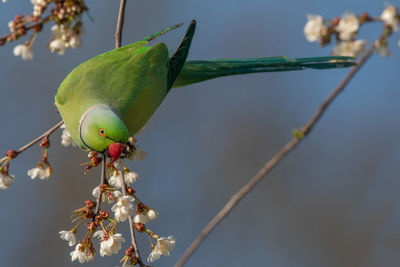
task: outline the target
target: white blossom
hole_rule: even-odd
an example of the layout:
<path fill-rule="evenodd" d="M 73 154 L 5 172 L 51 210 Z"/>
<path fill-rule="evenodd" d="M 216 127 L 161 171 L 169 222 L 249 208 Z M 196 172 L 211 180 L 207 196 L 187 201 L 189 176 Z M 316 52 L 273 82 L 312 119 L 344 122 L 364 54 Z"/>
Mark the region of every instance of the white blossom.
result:
<path fill-rule="evenodd" d="M 384 22 L 386 24 L 390 26 L 393 30 L 394 31 L 398 31 L 399 18 L 398 17 L 398 11 L 396 7 L 392 5 L 388 4 L 386 4 L 386 7 L 382 13 L 380 17 Z"/>
<path fill-rule="evenodd" d="M 0 173 L 0 189 L 3 190 L 8 189 L 15 180 L 15 179 L 14 175 L 9 175 L 5 173 Z"/>
<path fill-rule="evenodd" d="M 357 17 L 352 13 L 350 12 L 346 12 L 340 19 L 338 24 L 336 27 L 336 31 L 338 31 L 340 40 L 344 41 L 348 41 L 354 38 L 359 28 L 359 21 Z"/>
<path fill-rule="evenodd" d="M 13 54 L 16 56 L 22 56 L 20 57 L 24 60 L 32 60 L 34 56 L 33 52 L 32 51 L 30 46 L 20 44 L 20 45 L 15 46 L 13 50 Z"/>
<path fill-rule="evenodd" d="M 51 177 L 52 171 L 50 167 L 48 167 L 45 169 L 42 168 L 44 167 L 38 166 L 32 169 L 28 170 L 27 175 L 34 179 L 37 177 L 38 177 L 41 179 L 47 179 Z"/>
<path fill-rule="evenodd" d="M 114 171 L 112 176 L 109 179 L 109 181 L 110 185 L 111 185 L 116 188 L 122 188 L 121 181 L 121 175 L 120 171 Z"/>
<path fill-rule="evenodd" d="M 151 253 L 149 255 L 147 259 L 148 262 L 154 262 L 160 258 L 161 255 L 158 250 L 157 252 L 154 248 Z"/>
<path fill-rule="evenodd" d="M 116 201 L 114 200 L 122 196 L 122 194 L 121 192 L 117 190 L 113 190 L 106 193 L 102 193 L 101 201 L 102 200 L 103 202 L 112 201 Z M 98 186 L 94 188 L 92 192 L 92 194 L 96 199 L 99 195 L 100 191 L 99 186 Z M 108 194 L 111 194 L 113 197 L 111 200 L 108 196 Z M 107 196 L 105 199 L 105 195 Z"/>
<path fill-rule="evenodd" d="M 151 221 L 157 219 L 159 215 L 158 212 L 153 209 L 150 209 L 146 212 L 144 212 L 136 214 L 134 218 L 134 222 L 136 223 L 140 223 L 145 224 L 149 221 Z"/>
<path fill-rule="evenodd" d="M 75 147 L 77 146 L 75 142 L 73 141 L 72 137 L 69 132 L 66 128 L 65 124 L 64 124 L 59 127 L 63 129 L 63 132 L 61 138 L 61 144 L 66 147 L 71 146 Z"/>
<path fill-rule="evenodd" d="M 76 48 L 80 47 L 82 42 L 81 43 L 81 39 L 80 36 L 76 35 L 75 33 L 71 33 L 71 35 L 69 39 L 69 46 L 72 48 Z"/>
<path fill-rule="evenodd" d="M 120 170 L 124 170 L 125 166 L 124 162 L 121 158 L 117 158 L 119 159 L 115 160 L 113 164 L 114 164 L 115 169 Z"/>
<path fill-rule="evenodd" d="M 45 0 L 31 0 L 32 5 L 46 6 L 45 5 L 47 4 Z"/>
<path fill-rule="evenodd" d="M 153 209 L 149 209 L 146 214 L 147 219 L 151 221 L 156 219 L 160 216 L 159 215 L 157 211 Z"/>
<path fill-rule="evenodd" d="M 72 261 L 78 260 L 80 263 L 84 263 L 89 261 L 90 259 L 90 257 L 89 259 L 83 250 L 82 245 L 83 244 L 77 244 L 74 251 L 70 252 L 71 260 Z"/>
<path fill-rule="evenodd" d="M 81 40 L 81 36 L 85 34 L 85 31 L 83 27 L 79 27 L 79 34 L 77 34 L 75 30 L 69 29 L 64 27 L 64 25 L 53 25 L 51 29 L 51 30 L 53 34 L 53 39 L 49 44 L 49 48 L 52 52 L 56 52 L 60 55 L 64 55 L 66 47 L 67 48 L 76 48 L 80 47 L 82 42 Z M 64 14 L 59 13 L 59 16 L 61 20 L 64 16 Z"/>
<path fill-rule="evenodd" d="M 165 237 L 161 237 L 157 239 L 157 243 L 148 257 L 147 261 L 150 262 L 154 262 L 154 261 L 159 259 L 161 255 L 162 256 L 168 256 L 170 255 L 170 251 L 174 248 L 175 244 L 175 238 L 172 236 L 170 236 L 166 238 Z"/>
<path fill-rule="evenodd" d="M 118 221 L 123 222 L 129 217 L 127 216 L 133 216 L 135 212 L 135 211 L 131 202 L 135 201 L 133 200 L 135 199 L 131 196 L 128 195 L 126 196 L 119 197 L 117 203 L 110 209 L 115 213 L 115 217 Z"/>
<path fill-rule="evenodd" d="M 10 32 L 15 32 L 15 22 L 13 21 L 9 21 L 8 25 Z"/>
<path fill-rule="evenodd" d="M 60 236 L 61 239 L 69 242 L 69 246 L 71 246 L 75 245 L 76 241 L 76 237 L 75 234 L 71 231 L 66 231 L 64 230 L 59 232 Z"/>
<path fill-rule="evenodd" d="M 43 11 L 43 7 L 39 5 L 34 5 L 33 8 L 33 16 L 36 17 L 40 17 Z"/>
<path fill-rule="evenodd" d="M 58 33 L 59 26 L 56 24 L 51 27 L 51 32 L 52 30 L 53 35 L 56 35 L 57 31 Z M 62 23 L 60 26 L 63 27 Z"/>
<path fill-rule="evenodd" d="M 120 233 L 117 233 L 107 238 L 105 238 L 104 232 L 101 230 L 95 233 L 94 236 L 95 237 L 99 236 L 102 240 L 100 244 L 100 254 L 102 257 L 106 256 L 110 256 L 113 254 L 118 254 L 122 247 L 121 243 L 126 241 L 125 240 Z"/>
<path fill-rule="evenodd" d="M 321 15 L 310 15 L 312 14 L 306 16 L 308 20 L 304 28 L 304 33 L 306 37 L 306 39 L 310 42 L 318 41 L 323 35 L 327 34 L 328 27 L 325 24 Z"/>
<path fill-rule="evenodd" d="M 124 173 L 124 177 L 127 184 L 131 184 L 135 183 L 137 179 L 140 176 L 135 172 L 129 172 L 131 171 Z"/>
<path fill-rule="evenodd" d="M 31 2 L 33 6 L 33 16 L 36 17 L 40 17 L 43 12 L 44 9 L 47 4 L 46 0 L 31 0 Z"/>
<path fill-rule="evenodd" d="M 47 179 L 51 177 L 52 171 L 50 167 L 47 167 L 44 171 L 42 175 L 41 177 L 40 175 L 40 179 Z"/>
<path fill-rule="evenodd" d="M 90 251 L 89 250 L 87 256 L 86 254 L 87 260 L 87 261 L 91 261 L 94 260 L 94 254 Z"/>
<path fill-rule="evenodd" d="M 27 175 L 31 177 L 33 179 L 35 179 L 37 177 L 41 178 L 40 177 L 44 176 L 44 169 L 41 167 L 35 167 L 35 168 L 28 170 Z"/>
<path fill-rule="evenodd" d="M 2 0 L 3 3 L 6 3 L 8 1 L 6 0 Z"/>
<path fill-rule="evenodd" d="M 93 236 L 94 237 L 98 237 L 102 240 L 104 238 L 104 234 L 103 230 L 99 230 L 95 232 Z"/>
<path fill-rule="evenodd" d="M 139 213 L 135 215 L 134 219 L 134 223 L 139 223 L 146 224 L 147 220 L 147 218 L 143 213 Z"/>
<path fill-rule="evenodd" d="M 49 48 L 52 53 L 55 52 L 60 55 L 64 55 L 66 47 L 66 43 L 62 40 L 60 39 L 53 39 L 49 44 Z"/>
<path fill-rule="evenodd" d="M 117 171 L 114 171 L 112 176 L 109 179 L 109 184 L 116 188 L 122 188 L 121 177 L 121 172 L 116 170 Z M 128 172 L 124 173 L 124 178 L 127 185 L 132 184 L 135 182 L 139 175 L 137 173 L 128 171 L 130 172 Z"/>
<path fill-rule="evenodd" d="M 37 177 L 38 177 L 43 180 L 43 179 L 47 179 L 51 177 L 52 172 L 51 168 L 49 166 L 45 169 L 40 165 L 38 165 L 38 166 L 29 170 L 28 169 L 27 175 L 34 179 Z"/>
<path fill-rule="evenodd" d="M 338 42 L 335 46 L 333 51 L 335 56 L 345 56 L 356 57 L 360 55 L 361 53 L 365 51 L 365 47 L 368 41 L 364 40 L 356 40 L 354 41 L 342 42 Z"/>

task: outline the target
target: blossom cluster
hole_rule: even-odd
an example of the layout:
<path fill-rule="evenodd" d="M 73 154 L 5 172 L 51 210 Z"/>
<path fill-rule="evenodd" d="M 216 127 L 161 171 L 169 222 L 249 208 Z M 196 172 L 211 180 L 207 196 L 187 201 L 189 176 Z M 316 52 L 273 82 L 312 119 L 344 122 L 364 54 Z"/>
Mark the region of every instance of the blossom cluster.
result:
<path fill-rule="evenodd" d="M 153 262 L 163 256 L 168 256 L 175 245 L 175 240 L 172 236 L 166 237 L 161 237 L 150 230 L 147 226 L 148 223 L 158 218 L 159 214 L 155 209 L 151 208 L 138 199 L 136 192 L 132 187 L 139 177 L 139 175 L 128 168 L 122 159 L 114 161 L 111 159 L 106 163 L 107 169 L 105 182 L 94 188 L 92 194 L 97 202 L 90 200 L 85 201 L 85 206 L 72 212 L 73 221 L 78 223 L 70 230 L 64 230 L 59 232 L 60 238 L 68 242 L 69 246 L 75 246 L 75 248 L 70 254 L 72 261 L 78 261 L 84 263 L 93 260 L 97 252 L 93 243 L 93 239 L 99 239 L 98 252 L 102 257 L 119 253 L 126 241 L 122 234 L 115 232 L 118 225 L 129 220 L 132 225 L 132 231 L 136 230 L 149 236 L 150 244 L 152 250 L 147 259 L 149 262 Z M 139 263 L 132 245 L 126 249 L 125 254 L 121 261 L 125 265 L 135 265 Z M 124 156 L 135 158 L 133 151 L 138 151 L 135 144 L 137 139 L 131 138 L 126 150 Z M 78 226 L 83 224 L 84 221 L 86 225 L 86 232 L 83 239 L 79 241 L 77 238 Z M 100 203 L 111 204 L 110 212 L 100 207 Z M 89 158 L 97 158 L 97 152 L 90 152 Z M 64 128 L 63 137 L 69 139 L 68 133 Z M 155 244 L 150 241 L 155 239 Z"/>
<path fill-rule="evenodd" d="M 379 18 L 374 18 L 365 13 L 358 16 L 351 12 L 347 12 L 340 17 L 337 17 L 331 20 L 327 20 L 319 15 L 307 15 L 308 20 L 304 28 L 304 33 L 308 42 L 319 42 L 321 46 L 329 44 L 333 38 L 337 41 L 333 49 L 333 55 L 338 56 L 348 56 L 357 57 L 366 51 L 367 40 L 362 39 L 358 39 L 359 30 L 362 25 L 373 22 L 383 22 L 384 26 L 384 31 L 380 38 L 375 44 L 376 51 L 382 56 L 387 56 L 391 53 L 388 48 L 387 37 L 394 31 L 398 31 L 398 28 L 400 16 L 399 9 L 392 5 L 386 4 L 386 6 Z"/>
<path fill-rule="evenodd" d="M 8 189 L 15 180 L 15 176 L 9 174 L 9 163 L 12 159 L 16 157 L 16 155 L 15 151 L 11 150 L 9 150 L 6 154 L 6 155 L 7 156 L 0 160 L 0 189 L 3 190 Z"/>
<path fill-rule="evenodd" d="M 52 21 L 56 24 L 51 28 L 53 35 L 50 41 L 48 47 L 51 52 L 56 52 L 60 55 L 64 54 L 66 48 L 76 48 L 80 46 L 81 42 L 81 36 L 85 33 L 81 19 L 82 15 L 88 10 L 83 0 L 31 0 L 33 7 L 32 14 L 26 15 L 18 15 L 8 24 L 10 31 L 9 35 L 0 38 L 0 45 L 17 40 L 26 35 L 29 31 L 33 32 L 25 43 L 15 46 L 13 52 L 14 56 L 20 56 L 24 60 L 33 60 L 34 54 L 31 48 L 39 32 L 41 32 L 43 25 Z"/>
<path fill-rule="evenodd" d="M 27 171 L 27 175 L 33 179 L 37 178 L 44 179 L 48 179 L 52 174 L 52 169 L 48 160 L 48 149 L 50 145 L 49 139 L 47 135 L 41 140 L 40 145 L 42 151 L 40 159 L 36 167 L 31 169 Z M 3 190 L 8 189 L 15 180 L 15 176 L 9 174 L 10 163 L 13 159 L 17 157 L 17 155 L 23 151 L 7 150 L 5 157 L 0 159 L 0 189 Z"/>

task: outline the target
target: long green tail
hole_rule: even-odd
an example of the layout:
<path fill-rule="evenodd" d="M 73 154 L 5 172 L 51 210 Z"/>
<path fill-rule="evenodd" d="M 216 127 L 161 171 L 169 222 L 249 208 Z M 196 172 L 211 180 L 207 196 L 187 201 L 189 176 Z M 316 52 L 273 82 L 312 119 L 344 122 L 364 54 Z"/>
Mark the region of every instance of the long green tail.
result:
<path fill-rule="evenodd" d="M 173 85 L 173 87 L 179 87 L 212 79 L 225 76 L 232 75 L 246 74 L 250 73 L 269 72 L 299 70 L 308 69 L 306 68 L 317 69 L 342 68 L 356 65 L 353 57 L 332 56 L 330 57 L 320 57 L 306 58 L 288 59 L 284 57 L 264 58 L 240 59 L 199 60 L 186 61 L 183 67 Z"/>

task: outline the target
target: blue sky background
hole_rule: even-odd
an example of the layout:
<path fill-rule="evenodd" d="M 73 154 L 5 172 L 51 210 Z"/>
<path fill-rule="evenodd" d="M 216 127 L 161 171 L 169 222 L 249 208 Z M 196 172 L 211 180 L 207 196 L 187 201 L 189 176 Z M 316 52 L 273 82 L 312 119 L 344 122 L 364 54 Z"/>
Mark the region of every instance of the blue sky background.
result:
<path fill-rule="evenodd" d="M 400 156 L 399 85 L 400 49 L 397 45 L 400 36 L 395 34 L 390 40 L 392 56 L 388 58 L 374 56 L 333 104 L 308 137 L 251 192 L 202 244 L 186 266 L 305 266 L 397 266 L 400 259 Z M 304 124 L 348 70 L 308 71 L 260 74 L 223 78 L 173 90 L 154 116 L 147 130 L 138 138 L 139 144 L 149 155 L 144 161 L 129 164 L 141 177 L 134 186 L 142 200 L 159 211 L 162 216 L 149 227 L 162 236 L 175 235 L 178 241 L 170 257 L 164 257 L 154 266 L 172 266 L 200 231 L 237 190 L 249 180 L 277 150 L 290 140 L 292 130 Z M 320 49 L 316 43 L 308 43 L 302 33 L 307 14 L 320 14 L 327 18 L 342 15 L 346 10 L 380 15 L 384 6 L 383 1 L 288 1 L 283 0 L 215 1 L 207 0 L 131 1 L 127 5 L 123 44 L 128 44 L 168 26 L 195 18 L 199 22 L 188 58 L 196 59 L 273 56 L 303 57 L 330 55 L 331 47 Z M 54 175 L 49 181 L 31 180 L 25 173 L 39 161 L 40 149 L 36 147 L 19 156 L 11 165 L 11 172 L 18 178 L 9 190 L 0 192 L 0 267 L 77 266 L 70 261 L 69 253 L 72 249 L 58 237 L 58 231 L 71 228 L 69 213 L 82 205 L 98 182 L 99 170 L 84 176 L 79 164 L 87 160 L 86 153 L 60 145 L 60 131 L 51 137 L 50 161 L 54 169 Z M 23 40 L 0 47 L 0 75 L 2 127 L 0 149 L 18 148 L 60 120 L 52 103 L 60 81 L 78 64 L 98 54 L 113 48 L 118 1 L 88 0 L 88 4 L 94 23 L 85 15 L 84 22 L 87 33 L 80 49 L 68 50 L 63 57 L 47 51 L 47 43 L 50 38 L 50 26 L 46 26 L 34 45 L 35 59 L 27 62 L 12 55 L 12 48 Z M 0 4 L 0 32 L 8 33 L 7 23 L 17 14 L 31 12 L 32 7 L 29 1 L 8 0 L 7 4 Z M 174 50 L 184 32 L 183 27 L 159 38 Z M 381 25 L 369 25 L 361 29 L 360 37 L 373 41 L 380 33 Z M 86 266 L 116 266 L 121 256 L 98 258 Z M 149 248 L 144 236 L 139 236 L 142 255 L 147 258 Z M 128 239 L 128 226 L 122 223 L 119 229 Z"/>

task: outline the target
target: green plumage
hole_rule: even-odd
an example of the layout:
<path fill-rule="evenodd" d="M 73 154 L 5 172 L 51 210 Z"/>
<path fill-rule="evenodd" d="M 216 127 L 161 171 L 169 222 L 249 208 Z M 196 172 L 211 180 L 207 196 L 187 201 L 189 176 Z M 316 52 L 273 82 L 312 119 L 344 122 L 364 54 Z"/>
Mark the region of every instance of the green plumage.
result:
<path fill-rule="evenodd" d="M 179 87 L 212 79 L 225 76 L 263 72 L 272 72 L 309 69 L 319 69 L 338 68 L 354 66 L 353 58 L 336 56 L 338 57 L 324 57 L 306 58 L 288 59 L 284 57 L 264 58 L 240 59 L 228 59 L 206 60 L 197 60 L 187 61 L 174 84 L 173 87 Z"/>
<path fill-rule="evenodd" d="M 90 127 L 94 129 L 82 131 L 87 135 L 97 135 L 99 130 L 104 128 L 110 134 L 112 125 L 118 125 L 127 130 L 133 136 L 148 120 L 162 102 L 171 87 L 178 87 L 223 76 L 260 72 L 299 70 L 307 68 L 323 69 L 354 66 L 353 58 L 343 57 L 331 57 L 288 59 L 283 57 L 273 58 L 238 59 L 204 60 L 186 61 L 187 56 L 195 28 L 195 21 L 192 21 L 176 52 L 169 58 L 167 46 L 163 43 L 158 43 L 150 47 L 146 46 L 149 41 L 179 26 L 175 25 L 158 33 L 145 38 L 140 41 L 97 56 L 81 64 L 70 73 L 61 84 L 55 98 L 55 102 L 66 126 L 74 140 L 82 149 L 93 149 L 99 151 L 104 151 L 110 142 L 127 142 L 125 134 L 118 135 L 121 140 L 116 140 L 108 136 L 88 144 L 83 139 L 80 127 L 89 110 L 93 113 L 98 113 L 97 109 L 92 108 L 102 104 L 101 114 L 111 114 L 104 126 L 99 124 L 101 118 L 93 118 L 97 114 L 91 115 L 90 121 L 96 121 L 95 125 L 90 126 L 87 122 L 84 127 Z M 110 123 L 114 118 L 114 112 L 121 121 Z M 90 140 L 95 139 L 87 137 L 86 140 Z"/>
<path fill-rule="evenodd" d="M 95 57 L 81 64 L 72 71 L 61 84 L 55 99 L 57 107 L 72 137 L 81 147 L 85 148 L 78 135 L 79 126 L 82 115 L 92 106 L 102 104 L 107 105 L 113 109 L 125 124 L 131 134 L 136 133 L 147 121 L 165 97 L 167 85 L 167 71 L 166 64 L 169 59 L 167 47 L 162 42 L 151 47 L 143 47 L 148 42 L 139 42 Z"/>

